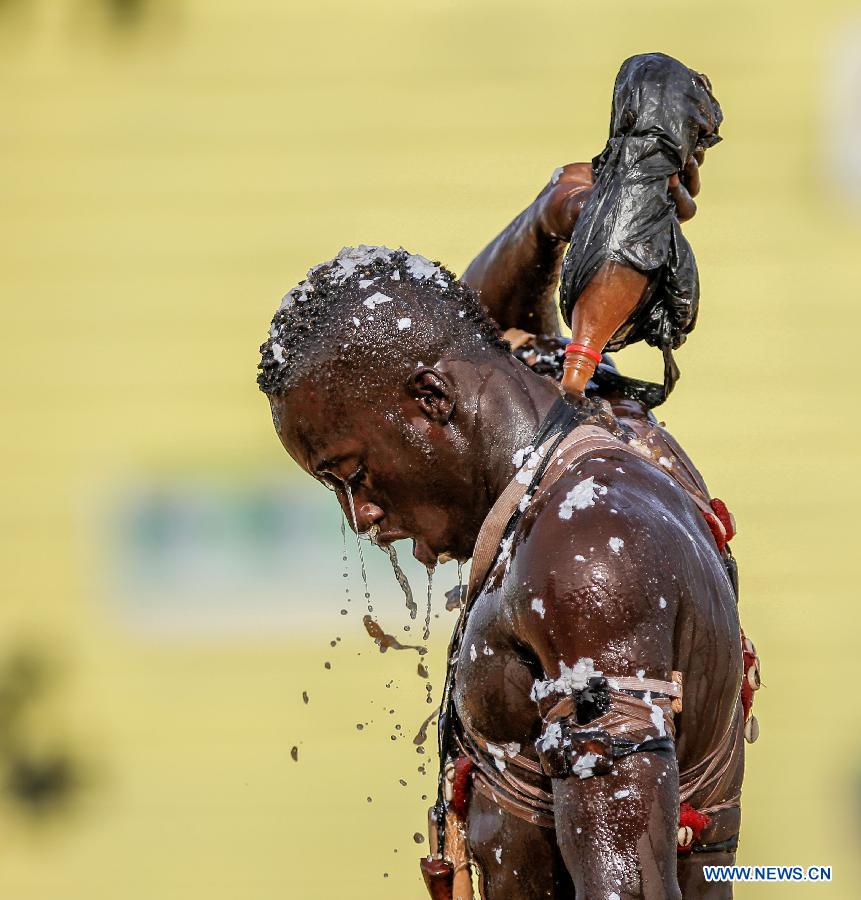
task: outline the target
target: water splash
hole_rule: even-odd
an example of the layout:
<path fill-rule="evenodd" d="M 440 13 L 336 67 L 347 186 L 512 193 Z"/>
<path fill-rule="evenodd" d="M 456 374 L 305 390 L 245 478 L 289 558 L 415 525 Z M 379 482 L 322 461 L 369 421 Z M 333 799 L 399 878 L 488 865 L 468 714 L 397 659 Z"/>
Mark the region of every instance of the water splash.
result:
<path fill-rule="evenodd" d="M 373 619 L 371 615 L 365 615 L 363 618 L 364 627 L 368 634 L 375 642 L 379 648 L 381 653 L 385 653 L 388 649 L 401 650 L 416 650 L 420 656 L 424 656 L 427 652 L 427 647 L 420 645 L 415 645 L 403 644 L 393 635 L 386 633 L 377 621 Z"/>
<path fill-rule="evenodd" d="M 356 541 L 360 563 L 361 575 L 364 587 L 364 596 L 368 606 L 368 611 L 372 614 L 373 608 L 370 602 L 371 597 L 368 586 L 368 580 L 363 551 L 361 543 L 352 491 L 349 485 L 345 485 L 345 490 L 348 501 L 351 517 L 352 526 L 356 536 Z"/>
<path fill-rule="evenodd" d="M 421 747 L 427 740 L 427 730 L 432 721 L 438 716 L 439 711 L 435 710 L 423 722 L 413 739 L 413 744 L 417 747 Z"/>

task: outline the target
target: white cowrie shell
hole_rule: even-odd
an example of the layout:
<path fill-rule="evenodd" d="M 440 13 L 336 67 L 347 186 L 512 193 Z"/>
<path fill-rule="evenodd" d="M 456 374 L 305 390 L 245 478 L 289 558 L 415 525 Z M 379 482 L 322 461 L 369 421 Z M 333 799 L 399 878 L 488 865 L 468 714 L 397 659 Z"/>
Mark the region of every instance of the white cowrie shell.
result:
<path fill-rule="evenodd" d="M 692 843 L 693 839 L 693 832 L 690 826 L 681 826 L 678 830 L 678 845 L 684 847 L 685 847 Z"/>
<path fill-rule="evenodd" d="M 746 741 L 751 744 L 758 740 L 760 729 L 758 721 L 755 716 L 751 716 L 745 724 L 744 735 Z"/>
<path fill-rule="evenodd" d="M 757 667 L 754 665 L 749 668 L 747 672 L 747 679 L 750 686 L 754 691 L 759 689 L 760 683 L 759 673 Z"/>

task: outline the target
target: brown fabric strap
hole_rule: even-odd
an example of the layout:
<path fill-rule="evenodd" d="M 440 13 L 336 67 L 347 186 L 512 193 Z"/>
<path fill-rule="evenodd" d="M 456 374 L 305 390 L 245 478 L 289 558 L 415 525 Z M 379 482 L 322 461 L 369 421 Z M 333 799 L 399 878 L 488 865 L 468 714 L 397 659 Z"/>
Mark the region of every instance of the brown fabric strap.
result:
<path fill-rule="evenodd" d="M 687 802 L 696 794 L 700 795 L 698 806 L 708 807 L 713 804 L 727 802 L 719 797 L 723 790 L 723 780 L 735 761 L 734 752 L 739 740 L 739 733 L 743 726 L 742 718 L 737 711 L 724 734 L 713 750 L 706 755 L 698 764 L 680 773 L 679 780 L 680 802 Z"/>
<path fill-rule="evenodd" d="M 543 774 L 538 764 L 517 754 L 504 757 L 502 769 L 498 768 L 492 756 L 475 744 L 469 733 L 462 736 L 456 736 L 459 751 L 471 759 L 475 767 L 473 771 L 473 787 L 519 818 L 544 827 L 553 827 L 553 796 L 551 792 L 520 778 L 510 770 L 509 763 L 516 766 L 515 757 L 535 766 L 539 775 Z"/>
<path fill-rule="evenodd" d="M 500 750 L 504 754 L 503 759 L 505 763 L 537 775 L 544 775 L 538 760 L 533 760 L 518 752 L 512 753 L 507 750 L 504 745 L 500 745 L 489 742 L 480 734 L 473 729 L 468 723 L 461 719 L 460 724 L 463 731 L 471 743 L 492 757 L 496 756 Z"/>
<path fill-rule="evenodd" d="M 610 687 L 622 690 L 646 691 L 654 693 L 664 694 L 672 698 L 681 699 L 683 694 L 681 679 L 681 673 L 674 673 L 679 680 L 667 681 L 635 676 L 606 676 Z"/>
<path fill-rule="evenodd" d="M 663 714 L 666 734 L 674 738 L 675 729 L 670 699 L 658 696 L 648 703 L 641 698 L 610 688 L 610 695 L 612 700 L 610 710 L 584 725 L 588 730 L 603 731 L 612 737 L 620 737 L 638 743 L 655 737 L 656 725 L 652 718 L 653 705 L 658 706 Z M 565 697 L 556 704 L 544 718 L 546 723 L 558 721 L 574 714 L 576 701 L 571 697 Z"/>
<path fill-rule="evenodd" d="M 481 589 L 497 557 L 504 534 L 510 520 L 530 486 L 522 483 L 515 476 L 494 504 L 482 525 L 474 549 L 468 589 L 468 598 L 474 598 Z M 575 459 L 600 450 L 626 449 L 626 445 L 601 427 L 588 425 L 581 425 L 572 430 L 561 442 L 555 453 L 556 457 L 566 454 L 568 465 Z M 555 459 L 550 461 L 536 489 L 547 489 L 559 479 L 567 467 L 563 465 L 557 465 Z M 556 435 L 543 443 L 538 451 L 542 459 L 556 440 Z M 576 448 L 576 457 L 570 453 Z"/>
<path fill-rule="evenodd" d="M 495 804 L 521 820 L 545 828 L 555 828 L 555 823 L 552 807 L 548 810 L 541 808 L 536 803 L 526 803 L 505 792 L 485 777 L 484 772 L 477 772 L 472 784 L 476 791 Z"/>

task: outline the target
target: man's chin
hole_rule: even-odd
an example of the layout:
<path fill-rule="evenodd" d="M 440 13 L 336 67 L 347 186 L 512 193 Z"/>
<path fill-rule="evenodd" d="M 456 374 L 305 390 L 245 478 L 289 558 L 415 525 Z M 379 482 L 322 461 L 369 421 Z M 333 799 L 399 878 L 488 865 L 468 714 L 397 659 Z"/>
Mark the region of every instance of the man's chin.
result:
<path fill-rule="evenodd" d="M 427 543 L 413 539 L 413 557 L 426 566 L 434 567 L 438 564 L 443 564 L 459 558 L 457 554 L 453 551 L 445 551 L 438 553 L 430 547 Z M 460 560 L 465 562 L 465 557 Z"/>
<path fill-rule="evenodd" d="M 432 567 L 436 566 L 438 559 L 438 554 L 430 548 L 428 544 L 423 541 L 413 539 L 413 556 L 420 562 L 427 567 Z"/>

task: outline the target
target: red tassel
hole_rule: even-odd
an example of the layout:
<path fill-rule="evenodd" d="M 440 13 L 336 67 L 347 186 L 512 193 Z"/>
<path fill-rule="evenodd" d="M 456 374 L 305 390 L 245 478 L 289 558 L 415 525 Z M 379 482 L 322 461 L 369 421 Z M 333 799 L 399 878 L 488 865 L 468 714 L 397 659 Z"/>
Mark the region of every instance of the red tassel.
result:
<path fill-rule="evenodd" d="M 746 637 L 742 629 L 741 639 L 743 658 L 743 678 L 740 692 L 745 722 L 749 719 L 753 703 L 754 692 L 759 688 L 759 665 L 754 645 Z"/>
<path fill-rule="evenodd" d="M 726 542 L 731 541 L 736 533 L 735 521 L 733 516 L 723 501 L 718 498 L 712 498 L 710 501 L 710 506 L 723 525 L 726 535 Z"/>
<path fill-rule="evenodd" d="M 459 756 L 454 761 L 455 774 L 452 786 L 452 793 L 451 808 L 460 819 L 465 820 L 467 815 L 471 783 L 471 773 L 473 766 L 472 760 L 465 756 Z"/>
<path fill-rule="evenodd" d="M 685 851 L 689 850 L 694 842 L 699 841 L 702 834 L 711 821 L 710 817 L 700 812 L 687 803 L 682 803 L 679 812 L 679 842 L 684 829 L 690 829 L 690 839 L 686 844 L 678 843 L 678 851 Z"/>
<path fill-rule="evenodd" d="M 710 529 L 717 546 L 719 553 L 723 553 L 727 543 L 726 532 L 722 522 L 715 514 L 703 513 L 705 520 Z"/>

